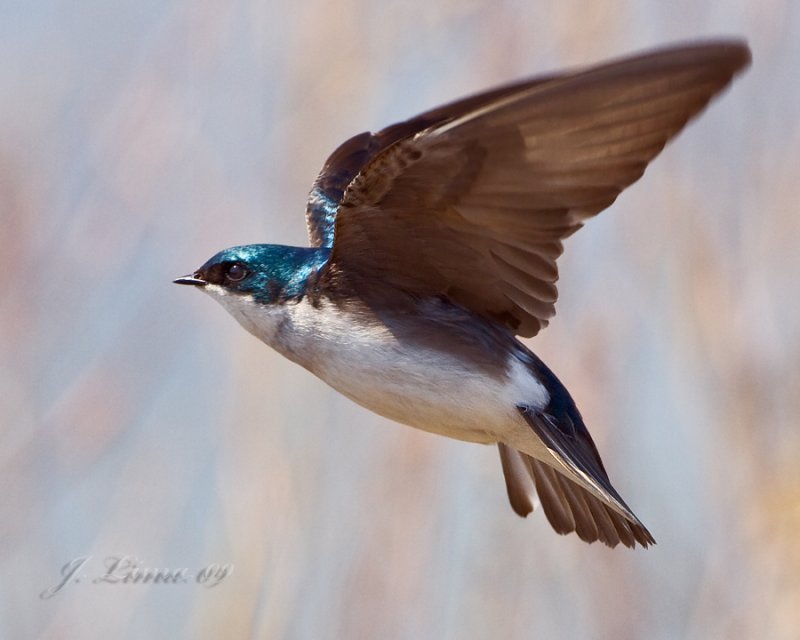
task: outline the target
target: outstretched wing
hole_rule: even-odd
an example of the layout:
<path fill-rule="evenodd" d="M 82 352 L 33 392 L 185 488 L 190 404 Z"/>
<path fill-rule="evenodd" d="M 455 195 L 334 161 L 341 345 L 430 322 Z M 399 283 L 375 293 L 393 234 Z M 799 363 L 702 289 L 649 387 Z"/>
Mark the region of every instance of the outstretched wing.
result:
<path fill-rule="evenodd" d="M 504 323 L 521 336 L 534 336 L 554 313 L 558 259 L 564 239 L 582 226 L 583 221 L 609 206 L 621 191 L 640 177 L 651 159 L 750 61 L 747 46 L 738 42 L 717 42 L 662 50 L 573 73 L 524 82 L 447 105 L 374 134 L 360 134 L 343 145 L 330 157 L 311 192 L 307 217 L 312 245 L 332 247 L 330 269 L 368 289 L 395 287 L 420 295 L 444 295 L 458 304 Z"/>

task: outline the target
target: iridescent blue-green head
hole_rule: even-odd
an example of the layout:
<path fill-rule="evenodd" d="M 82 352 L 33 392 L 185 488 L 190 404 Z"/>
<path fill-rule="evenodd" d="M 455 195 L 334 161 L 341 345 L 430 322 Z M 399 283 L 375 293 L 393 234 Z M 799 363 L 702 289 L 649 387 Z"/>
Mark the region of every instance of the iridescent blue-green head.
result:
<path fill-rule="evenodd" d="M 214 297 L 233 296 L 264 305 L 280 304 L 303 297 L 310 277 L 323 266 L 329 255 L 329 250 L 325 249 L 291 247 L 279 245 L 257 244 L 232 247 L 219 252 L 192 274 L 176 279 L 174 283 L 198 286 Z"/>

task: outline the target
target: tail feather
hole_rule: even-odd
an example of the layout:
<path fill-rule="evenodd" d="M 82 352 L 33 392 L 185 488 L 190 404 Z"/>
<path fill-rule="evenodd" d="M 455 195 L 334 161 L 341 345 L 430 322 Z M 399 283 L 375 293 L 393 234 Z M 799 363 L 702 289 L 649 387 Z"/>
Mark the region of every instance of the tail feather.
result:
<path fill-rule="evenodd" d="M 548 520 L 554 530 L 560 534 L 575 532 L 581 539 L 589 543 L 599 541 L 613 548 L 620 543 L 627 547 L 634 547 L 638 542 L 643 548 L 655 543 L 653 537 L 632 513 L 623 515 L 587 490 L 552 467 L 532 457 L 500 443 L 499 448 L 509 497 L 514 510 L 523 517 L 533 510 L 534 500 L 530 497 L 534 488 Z M 529 505 L 529 509 L 519 508 L 522 504 Z M 520 496 L 525 496 L 528 502 L 523 502 Z M 524 468 L 528 475 L 518 472 Z"/>
<path fill-rule="evenodd" d="M 572 511 L 575 522 L 575 531 L 582 540 L 596 540 L 601 539 L 602 525 L 602 520 L 595 515 L 590 505 L 584 498 L 578 487 L 570 482 L 561 481 L 558 472 L 544 464 L 531 460 L 531 466 L 533 470 L 537 488 L 544 483 L 549 483 L 560 487 L 567 507 Z"/>
<path fill-rule="evenodd" d="M 536 493 L 530 481 L 530 469 L 524 455 L 518 451 L 501 443 L 498 445 L 509 501 L 514 511 L 521 517 L 525 517 L 534 510 L 539 503 Z"/>

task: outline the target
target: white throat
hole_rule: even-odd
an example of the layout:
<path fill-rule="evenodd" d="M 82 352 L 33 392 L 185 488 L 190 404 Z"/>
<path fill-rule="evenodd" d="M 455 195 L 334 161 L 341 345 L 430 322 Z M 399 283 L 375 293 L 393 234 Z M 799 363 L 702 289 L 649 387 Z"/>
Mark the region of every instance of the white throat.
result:
<path fill-rule="evenodd" d="M 350 349 L 357 347 L 385 345 L 387 340 L 392 341 L 389 332 L 383 327 L 360 328 L 352 323 L 352 319 L 335 305 L 323 299 L 317 306 L 312 305 L 308 298 L 304 297 L 298 302 L 290 302 L 283 304 L 261 304 L 251 296 L 231 293 L 219 286 L 209 285 L 203 289 L 221 304 L 247 331 L 286 357 L 325 379 L 325 362 L 336 354 L 346 353 Z"/>

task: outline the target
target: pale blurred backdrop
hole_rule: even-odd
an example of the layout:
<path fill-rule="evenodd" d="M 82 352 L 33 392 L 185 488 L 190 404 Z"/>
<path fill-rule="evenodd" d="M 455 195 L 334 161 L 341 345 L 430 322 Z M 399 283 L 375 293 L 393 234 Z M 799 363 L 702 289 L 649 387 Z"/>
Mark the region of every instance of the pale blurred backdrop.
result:
<path fill-rule="evenodd" d="M 153 0 L 7 1 L 0 5 L 0 466 L 0 639 L 358 639 L 786 639 L 800 637 L 800 288 L 800 3 L 788 0 L 705 3 L 694 0 L 490 1 Z M 349 402 L 248 335 L 211 299 L 170 282 L 229 245 L 259 242 L 305 244 L 304 208 L 307 191 L 328 153 L 346 138 L 495 84 L 672 42 L 720 34 L 747 37 L 755 56 L 752 68 L 666 151 L 615 205 L 568 241 L 561 267 L 559 315 L 531 345 L 571 389 L 606 461 L 613 482 L 659 541 L 649 550 L 610 549 L 554 534 L 540 512 L 522 521 L 508 507 L 496 449 L 446 440 L 388 422 Z M 212 588 L 196 584 L 95 584 L 114 555 L 136 557 L 143 568 L 186 569 L 191 577 L 207 566 L 233 564 L 233 572 Z M 64 564 L 82 558 L 79 576 L 46 600 L 39 595 L 61 582 Z"/>

